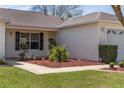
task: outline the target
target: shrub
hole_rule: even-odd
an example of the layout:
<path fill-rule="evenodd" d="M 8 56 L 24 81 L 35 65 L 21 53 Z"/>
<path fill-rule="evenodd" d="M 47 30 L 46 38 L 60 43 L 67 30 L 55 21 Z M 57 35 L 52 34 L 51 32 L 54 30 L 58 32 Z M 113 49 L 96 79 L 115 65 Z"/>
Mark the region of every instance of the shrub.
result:
<path fill-rule="evenodd" d="M 21 43 L 20 46 L 21 51 L 18 55 L 20 59 L 20 60 L 24 60 L 27 52 L 28 52 L 27 49 L 27 44 L 25 43 Z"/>
<path fill-rule="evenodd" d="M 57 44 L 55 40 L 56 39 L 50 38 L 49 41 L 49 49 L 53 49 L 52 48 L 57 46 Z"/>
<path fill-rule="evenodd" d="M 109 63 L 110 68 L 114 68 L 115 62 L 110 62 L 112 63 Z"/>
<path fill-rule="evenodd" d="M 5 61 L 2 59 L 0 59 L 0 65 L 5 64 Z"/>
<path fill-rule="evenodd" d="M 116 62 L 117 56 L 117 51 L 118 53 L 117 49 L 118 51 L 118 46 L 116 45 L 99 45 L 99 58 L 101 58 L 101 61 L 107 63 L 112 62 Z"/>
<path fill-rule="evenodd" d="M 53 47 L 50 52 L 49 55 L 49 60 L 54 61 L 60 62 L 65 61 L 66 61 L 69 56 L 69 54 L 64 47 L 58 46 L 54 47 Z"/>
<path fill-rule="evenodd" d="M 124 68 L 124 62 L 119 62 L 119 66 L 123 68 Z"/>
<path fill-rule="evenodd" d="M 27 45 L 26 43 L 21 43 L 20 46 L 21 51 L 22 50 L 26 50 L 28 46 Z"/>

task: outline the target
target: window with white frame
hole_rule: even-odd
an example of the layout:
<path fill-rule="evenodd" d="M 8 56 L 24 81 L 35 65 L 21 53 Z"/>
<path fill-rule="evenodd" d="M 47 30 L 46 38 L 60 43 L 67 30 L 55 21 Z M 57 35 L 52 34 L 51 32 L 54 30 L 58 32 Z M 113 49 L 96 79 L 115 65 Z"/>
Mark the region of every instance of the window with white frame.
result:
<path fill-rule="evenodd" d="M 27 45 L 27 49 L 29 49 L 29 33 L 20 33 L 20 45 L 22 43 L 26 43 Z"/>
<path fill-rule="evenodd" d="M 31 38 L 30 43 L 31 41 L 30 46 L 31 44 L 30 48 L 33 49 L 39 49 L 40 41 L 39 34 L 35 33 L 31 33 Z"/>
<path fill-rule="evenodd" d="M 38 33 L 20 33 L 20 45 L 22 43 L 26 43 L 28 47 L 27 49 L 40 49 L 40 34 Z"/>

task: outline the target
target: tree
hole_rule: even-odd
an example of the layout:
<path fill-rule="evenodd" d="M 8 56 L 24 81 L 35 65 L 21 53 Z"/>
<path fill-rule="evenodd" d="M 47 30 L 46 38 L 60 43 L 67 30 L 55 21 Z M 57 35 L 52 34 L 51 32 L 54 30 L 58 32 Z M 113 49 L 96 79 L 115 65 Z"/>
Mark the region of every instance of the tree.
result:
<path fill-rule="evenodd" d="M 121 6 L 119 5 L 112 5 L 112 7 L 118 19 L 121 23 L 124 27 L 124 18 L 122 13 Z"/>
<path fill-rule="evenodd" d="M 36 5 L 32 6 L 31 10 L 37 12 L 39 12 L 46 15 L 52 15 L 60 17 L 64 19 L 67 18 L 69 18 L 77 16 L 81 16 L 83 14 L 83 10 L 82 10 L 81 6 L 77 5 Z"/>

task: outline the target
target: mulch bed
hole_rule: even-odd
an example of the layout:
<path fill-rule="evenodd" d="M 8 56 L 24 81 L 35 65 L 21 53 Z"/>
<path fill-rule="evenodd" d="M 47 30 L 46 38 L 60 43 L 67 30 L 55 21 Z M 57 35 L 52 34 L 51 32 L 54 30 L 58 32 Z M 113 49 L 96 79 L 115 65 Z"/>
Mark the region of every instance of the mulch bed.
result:
<path fill-rule="evenodd" d="M 26 62 L 39 65 L 53 68 L 67 67 L 83 66 L 87 66 L 94 65 L 99 65 L 104 64 L 99 62 L 93 61 L 81 61 L 83 60 L 79 61 L 73 59 L 69 59 L 67 62 L 63 62 L 59 63 L 60 62 L 54 62 L 47 60 L 28 60 L 24 61 Z"/>
<path fill-rule="evenodd" d="M 124 68 L 118 67 L 114 67 L 116 68 L 103 68 L 103 70 L 107 70 L 114 71 L 124 71 Z"/>

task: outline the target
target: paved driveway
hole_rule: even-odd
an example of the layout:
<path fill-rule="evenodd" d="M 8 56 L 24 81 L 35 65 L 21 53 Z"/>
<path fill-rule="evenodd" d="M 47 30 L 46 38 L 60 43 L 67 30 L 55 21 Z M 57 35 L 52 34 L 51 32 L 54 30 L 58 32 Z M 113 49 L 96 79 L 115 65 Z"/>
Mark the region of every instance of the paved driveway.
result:
<path fill-rule="evenodd" d="M 77 71 L 90 70 L 97 70 L 103 68 L 108 67 L 108 65 L 100 65 L 86 66 L 71 67 L 54 68 L 51 68 L 43 66 L 41 66 L 37 65 L 24 62 L 13 60 L 6 60 L 6 61 L 9 65 L 13 65 L 14 66 L 28 71 L 36 74 L 45 74 L 52 73 L 67 72 Z"/>

